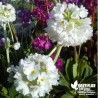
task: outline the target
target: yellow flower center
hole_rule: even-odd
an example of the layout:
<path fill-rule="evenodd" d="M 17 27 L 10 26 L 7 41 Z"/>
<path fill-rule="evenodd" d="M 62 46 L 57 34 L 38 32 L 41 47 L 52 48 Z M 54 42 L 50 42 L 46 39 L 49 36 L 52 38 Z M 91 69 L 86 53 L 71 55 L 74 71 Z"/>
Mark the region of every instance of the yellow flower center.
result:
<path fill-rule="evenodd" d="M 69 24 L 69 27 L 72 28 L 73 27 L 72 24 Z"/>
<path fill-rule="evenodd" d="M 25 84 L 29 85 L 28 84 L 30 83 L 26 81 L 25 80 Z"/>
<path fill-rule="evenodd" d="M 10 14 L 10 10 L 6 8 L 4 10 L 4 14 L 5 16 L 9 16 Z"/>
<path fill-rule="evenodd" d="M 43 82 L 45 81 L 44 78 L 41 78 L 40 81 Z"/>
<path fill-rule="evenodd" d="M 35 72 L 35 70 L 33 70 L 32 69 L 31 74 L 34 74 Z"/>

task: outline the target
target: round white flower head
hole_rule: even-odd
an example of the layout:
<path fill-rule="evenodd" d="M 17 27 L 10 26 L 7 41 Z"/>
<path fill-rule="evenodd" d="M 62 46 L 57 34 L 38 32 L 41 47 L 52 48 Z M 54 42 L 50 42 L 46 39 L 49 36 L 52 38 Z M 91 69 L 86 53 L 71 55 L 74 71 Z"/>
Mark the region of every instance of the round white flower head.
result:
<path fill-rule="evenodd" d="M 50 94 L 48 93 L 52 90 L 52 86 L 54 85 L 58 85 L 59 76 L 58 71 L 51 57 L 48 56 L 35 53 L 34 55 L 32 54 L 29 55 L 28 58 L 22 59 L 20 60 L 19 65 L 19 66 L 14 67 L 14 70 L 12 65 L 11 67 L 13 68 L 11 68 L 7 68 L 9 69 L 7 71 L 11 74 L 14 73 L 14 85 L 16 86 L 16 90 L 23 94 L 23 95 L 27 95 L 32 97 L 33 98 L 37 98 L 45 96 L 45 94 Z M 11 70 L 11 69 L 12 69 L 12 73 Z M 12 75 L 8 75 L 10 76 Z"/>
<path fill-rule="evenodd" d="M 14 45 L 14 49 L 17 50 L 20 48 L 20 43 L 18 42 L 17 41 Z"/>
<path fill-rule="evenodd" d="M 47 28 L 46 26 L 45 30 L 48 34 L 49 35 L 51 40 L 54 42 L 56 42 L 56 41 L 63 46 L 75 46 L 80 45 L 90 39 L 92 35 L 93 30 L 91 26 L 90 27 L 91 23 L 91 19 L 87 17 L 88 13 L 88 10 L 84 7 L 82 6 L 78 7 L 77 5 L 73 4 L 66 4 L 65 2 L 63 3 L 59 3 L 54 7 L 50 13 L 52 18 L 53 19 L 48 20 L 47 23 Z"/>
<path fill-rule="evenodd" d="M 3 5 L 1 1 L 0 3 L 0 22 L 3 23 L 12 22 L 16 20 L 15 10 L 13 6 L 10 4 Z"/>

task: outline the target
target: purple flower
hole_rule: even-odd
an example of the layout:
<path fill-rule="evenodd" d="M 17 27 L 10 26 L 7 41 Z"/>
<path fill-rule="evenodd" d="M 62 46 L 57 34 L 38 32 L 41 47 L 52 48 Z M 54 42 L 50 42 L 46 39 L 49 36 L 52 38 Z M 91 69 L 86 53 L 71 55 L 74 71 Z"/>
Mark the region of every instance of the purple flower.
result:
<path fill-rule="evenodd" d="M 98 2 L 97 0 L 84 0 L 84 6 L 88 9 L 89 13 L 89 16 L 93 14 L 92 13 L 94 12 L 94 7 L 97 6 Z"/>
<path fill-rule="evenodd" d="M 60 72 L 63 71 L 64 67 L 63 69 L 63 62 L 61 58 L 59 56 L 58 58 L 55 65 L 56 65 L 56 66 Z M 53 60 L 55 57 L 54 53 L 51 57 Z"/>
<path fill-rule="evenodd" d="M 41 36 L 36 37 L 33 42 L 34 49 L 39 51 L 40 50 L 49 50 L 51 48 L 52 44 L 52 43 L 49 38 L 50 37 L 43 35 L 39 35 Z"/>
<path fill-rule="evenodd" d="M 18 13 L 18 18 L 21 23 L 25 26 L 27 26 L 31 21 L 31 12 L 25 9 L 21 9 Z"/>
<path fill-rule="evenodd" d="M 45 12 L 47 9 L 48 8 L 52 8 L 54 5 L 54 3 L 52 2 L 47 1 L 49 0 L 38 0 L 40 1 L 36 0 L 33 0 L 34 4 L 38 7 L 44 10 Z"/>
<path fill-rule="evenodd" d="M 7 0 L 1 0 L 3 5 L 6 5 L 7 4 Z"/>
<path fill-rule="evenodd" d="M 48 9 L 49 9 L 53 7 L 54 5 L 54 3 L 52 2 L 47 1 L 49 0 L 43 0 L 45 1 L 41 0 L 38 2 L 39 9 L 40 8 L 46 12 L 48 7 Z"/>
<path fill-rule="evenodd" d="M 51 45 L 51 44 L 48 40 L 45 44 L 44 49 L 45 47 L 45 51 L 46 50 L 50 49 Z"/>
<path fill-rule="evenodd" d="M 66 0 L 66 3 L 73 3 L 78 4 L 84 1 L 85 0 Z"/>
<path fill-rule="evenodd" d="M 43 1 L 43 0 L 38 1 L 36 0 L 33 1 L 37 7 L 33 9 L 32 14 L 38 21 L 42 26 L 45 26 L 46 24 L 47 19 L 50 19 L 51 18 L 49 13 L 49 9 L 53 7 L 54 5 L 54 3 L 52 2 L 48 2 L 48 0 Z"/>
<path fill-rule="evenodd" d="M 0 46 L 4 46 L 2 45 L 4 44 L 1 38 L 0 40 Z"/>
<path fill-rule="evenodd" d="M 42 26 L 45 26 L 46 24 L 47 19 L 50 19 L 50 15 L 49 14 L 45 14 L 44 11 L 39 8 L 34 8 L 32 12 L 32 16 L 34 16 Z"/>

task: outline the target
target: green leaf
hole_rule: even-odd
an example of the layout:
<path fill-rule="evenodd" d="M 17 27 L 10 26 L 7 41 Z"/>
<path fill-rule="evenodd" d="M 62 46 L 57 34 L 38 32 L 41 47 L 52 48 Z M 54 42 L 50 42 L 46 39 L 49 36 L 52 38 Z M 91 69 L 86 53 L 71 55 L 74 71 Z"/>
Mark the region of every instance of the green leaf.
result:
<path fill-rule="evenodd" d="M 81 58 L 83 59 L 87 61 L 88 61 L 88 57 L 85 55 Z"/>
<path fill-rule="evenodd" d="M 2 91 L 3 93 L 7 95 L 8 92 L 6 88 L 4 87 L 3 86 Z"/>
<path fill-rule="evenodd" d="M 76 64 L 73 64 L 73 78 L 76 78 L 77 76 L 77 71 L 78 63 L 74 63 Z"/>
<path fill-rule="evenodd" d="M 90 98 L 87 96 L 79 95 L 78 98 Z"/>
<path fill-rule="evenodd" d="M 93 76 L 89 78 L 84 80 L 82 83 L 90 83 L 88 84 L 93 83 L 97 83 L 98 74 L 94 75 Z"/>
<path fill-rule="evenodd" d="M 22 94 L 20 94 L 16 97 L 19 98 L 24 98 Z"/>
<path fill-rule="evenodd" d="M 12 86 L 9 90 L 9 94 L 10 98 L 14 98 L 16 96 L 17 92 L 18 91 L 16 91 L 14 86 Z"/>
<path fill-rule="evenodd" d="M 70 86 L 69 82 L 65 79 L 60 79 L 59 83 L 61 86 L 65 86 L 69 88 L 70 88 Z"/>
<path fill-rule="evenodd" d="M 0 92 L 0 98 L 10 98 L 10 97 L 2 92 Z"/>
<path fill-rule="evenodd" d="M 78 73 L 78 78 L 80 79 L 82 77 L 85 67 L 89 65 L 88 64 L 87 61 L 86 61 L 82 59 L 80 59 L 78 65 L 78 71 L 77 69 Z"/>
<path fill-rule="evenodd" d="M 73 74 L 72 71 L 72 67 L 74 66 L 72 66 L 74 63 L 72 58 L 71 58 L 67 60 L 65 67 L 66 77 L 68 80 L 72 79 Z"/>
<path fill-rule="evenodd" d="M 44 97 L 41 98 L 52 98 L 52 96 L 48 95 L 47 95 Z"/>
<path fill-rule="evenodd" d="M 68 94 L 64 94 L 64 95 L 60 97 L 63 98 L 74 98 L 74 96 L 71 96 L 73 95 L 66 93 Z"/>
<path fill-rule="evenodd" d="M 89 65 L 84 67 L 86 68 L 84 75 L 84 76 L 82 80 L 82 81 L 88 77 L 88 76 L 92 75 L 93 71 L 93 70 Z"/>

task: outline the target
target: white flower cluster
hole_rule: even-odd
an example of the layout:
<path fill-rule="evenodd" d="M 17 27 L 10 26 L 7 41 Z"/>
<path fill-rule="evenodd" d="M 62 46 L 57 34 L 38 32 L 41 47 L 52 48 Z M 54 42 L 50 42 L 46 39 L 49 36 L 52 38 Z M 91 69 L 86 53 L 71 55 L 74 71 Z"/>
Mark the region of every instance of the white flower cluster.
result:
<path fill-rule="evenodd" d="M 33 98 L 37 98 L 45 96 L 45 94 L 49 94 L 50 90 L 51 90 L 53 85 L 58 85 L 58 81 L 59 77 L 58 71 L 51 57 L 35 53 L 34 55 L 32 54 L 29 55 L 28 58 L 22 59 L 21 60 L 19 64 L 20 65 L 15 67 L 13 66 L 9 67 L 7 70 L 10 74 L 10 78 L 8 80 L 9 82 L 13 82 L 10 80 L 13 80 L 12 77 L 12 73 L 16 74 L 14 76 L 15 81 L 14 79 L 14 84 L 16 86 L 16 90 L 23 94 L 23 95 L 27 95 L 32 97 Z"/>
<path fill-rule="evenodd" d="M 3 5 L 1 1 L 0 3 L 0 22 L 3 23 L 12 22 L 16 20 L 15 10 L 13 6 L 9 4 Z"/>
<path fill-rule="evenodd" d="M 87 17 L 88 13 L 88 10 L 83 7 L 82 4 L 79 8 L 77 5 L 73 4 L 67 4 L 64 2 L 63 4 L 59 3 L 54 7 L 50 13 L 52 18 L 53 19 L 48 20 L 47 23 L 47 28 L 46 26 L 45 30 L 48 34 L 50 37 L 50 38 L 53 42 L 57 41 L 58 43 L 59 44 L 60 44 L 66 47 L 67 46 L 74 46 L 82 44 L 84 42 L 85 42 L 91 38 L 93 30 L 91 26 L 90 27 L 91 23 L 91 19 Z"/>

